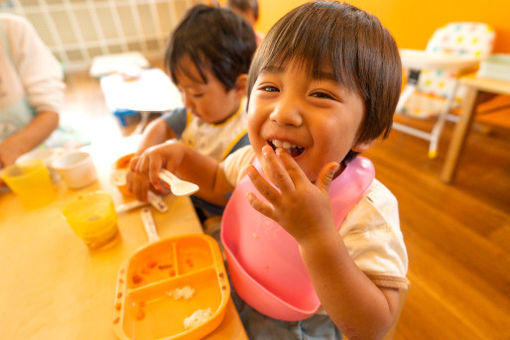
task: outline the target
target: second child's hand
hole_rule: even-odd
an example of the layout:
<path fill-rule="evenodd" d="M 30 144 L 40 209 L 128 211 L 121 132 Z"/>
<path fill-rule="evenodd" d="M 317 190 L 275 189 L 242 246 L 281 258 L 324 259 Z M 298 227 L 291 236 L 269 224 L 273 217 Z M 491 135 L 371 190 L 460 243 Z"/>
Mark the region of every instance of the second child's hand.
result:
<path fill-rule="evenodd" d="M 131 170 L 148 178 L 150 182 L 158 191 L 163 192 L 168 191 L 168 185 L 159 179 L 159 171 L 164 168 L 172 172 L 180 166 L 184 156 L 183 143 L 173 141 L 169 141 L 149 148 L 139 156 L 132 161 L 130 165 Z"/>
<path fill-rule="evenodd" d="M 303 171 L 291 156 L 283 149 L 279 148 L 276 152 L 269 146 L 264 146 L 263 151 L 264 157 L 261 161 L 264 165 L 265 172 L 271 174 L 272 186 L 252 165 L 248 169 L 248 175 L 259 192 L 267 201 L 257 198 L 254 193 L 249 193 L 248 198 L 252 207 L 261 213 L 277 222 L 299 242 L 307 240 L 311 237 L 315 237 L 331 233 L 336 233 L 336 227 L 333 220 L 332 210 L 328 191 L 332 179 L 339 165 L 334 162 L 327 163 L 321 170 L 315 184 L 308 179 Z"/>

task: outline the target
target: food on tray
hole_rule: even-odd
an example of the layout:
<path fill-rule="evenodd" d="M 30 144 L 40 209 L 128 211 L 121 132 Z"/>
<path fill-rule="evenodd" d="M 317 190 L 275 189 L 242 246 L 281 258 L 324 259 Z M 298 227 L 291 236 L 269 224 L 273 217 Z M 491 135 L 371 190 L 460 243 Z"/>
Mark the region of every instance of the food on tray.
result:
<path fill-rule="evenodd" d="M 193 295 L 195 291 L 194 289 L 188 286 L 184 286 L 183 288 L 177 288 L 172 291 L 168 292 L 167 294 L 173 297 L 174 300 L 178 300 L 182 299 L 186 300 L 190 299 Z"/>
<path fill-rule="evenodd" d="M 135 316 L 136 320 L 140 321 L 144 319 L 145 317 L 145 313 L 143 309 L 141 308 L 140 307 L 137 311 Z"/>
<path fill-rule="evenodd" d="M 184 328 L 187 329 L 197 327 L 212 317 L 212 313 L 211 308 L 206 308 L 208 309 L 199 309 L 197 310 L 192 314 L 184 319 Z"/>
<path fill-rule="evenodd" d="M 136 274 L 135 273 L 132 277 L 132 281 L 134 284 L 138 284 L 142 282 L 143 280 L 143 279 L 140 275 Z"/>

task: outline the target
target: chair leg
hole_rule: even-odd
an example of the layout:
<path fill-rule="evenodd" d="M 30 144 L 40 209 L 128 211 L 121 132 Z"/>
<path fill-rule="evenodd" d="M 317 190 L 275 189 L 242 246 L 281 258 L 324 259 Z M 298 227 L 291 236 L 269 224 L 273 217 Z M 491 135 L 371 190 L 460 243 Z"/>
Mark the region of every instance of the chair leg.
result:
<path fill-rule="evenodd" d="M 401 112 L 403 107 L 405 103 L 416 89 L 416 88 L 421 70 L 416 70 L 410 69 L 408 72 L 407 82 L 405 87 L 401 94 L 395 111 L 397 112 Z"/>
<path fill-rule="evenodd" d="M 405 103 L 416 89 L 416 85 L 414 84 L 410 84 L 408 83 L 405 87 L 401 94 L 395 111 L 398 112 L 402 112 L 403 106 L 404 108 Z"/>
<path fill-rule="evenodd" d="M 140 121 L 136 127 L 134 132 L 132 133 L 135 134 L 142 134 L 143 131 L 148 122 L 149 118 L 150 112 L 145 111 L 141 111 L 140 113 L 141 115 L 141 119 Z"/>
<path fill-rule="evenodd" d="M 438 119 L 433 128 L 430 135 L 430 142 L 428 155 L 430 159 L 437 157 L 437 152 L 439 140 L 444 126 L 445 121 L 448 119 L 449 113 L 451 107 L 457 91 L 458 86 L 458 82 L 456 79 L 454 86 L 452 90 L 448 96 L 444 107 L 439 114 Z"/>

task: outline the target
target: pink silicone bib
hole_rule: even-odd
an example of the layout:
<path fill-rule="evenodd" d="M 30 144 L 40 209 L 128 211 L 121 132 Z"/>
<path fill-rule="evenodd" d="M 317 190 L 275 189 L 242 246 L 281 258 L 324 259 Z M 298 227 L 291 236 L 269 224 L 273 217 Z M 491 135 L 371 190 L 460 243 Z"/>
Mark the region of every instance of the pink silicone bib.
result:
<path fill-rule="evenodd" d="M 227 258 L 229 270 L 234 287 L 241 298 L 251 306 L 260 312 L 275 319 L 291 321 L 302 320 L 314 314 L 320 306 L 320 302 L 312 284 L 298 250 L 298 245 L 294 238 L 277 223 L 261 214 L 251 207 L 246 197 L 247 192 L 253 192 L 260 196 L 248 177 L 246 175 L 238 185 L 227 205 L 222 220 L 221 236 Z M 338 229 L 347 213 L 362 197 L 372 183 L 375 171 L 369 159 L 357 156 L 331 184 L 330 193 L 335 222 Z M 255 166 L 260 169 L 259 163 L 255 161 Z"/>

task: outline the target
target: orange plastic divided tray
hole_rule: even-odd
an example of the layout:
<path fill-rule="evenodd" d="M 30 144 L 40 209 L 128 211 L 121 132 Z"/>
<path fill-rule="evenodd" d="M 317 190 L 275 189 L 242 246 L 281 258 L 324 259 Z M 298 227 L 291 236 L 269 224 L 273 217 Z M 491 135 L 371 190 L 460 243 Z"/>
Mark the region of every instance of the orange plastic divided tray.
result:
<path fill-rule="evenodd" d="M 119 270 L 115 300 L 113 320 L 113 327 L 116 334 L 120 339 L 200 339 L 217 328 L 224 318 L 227 303 L 230 297 L 230 287 L 220 251 L 217 242 L 209 235 L 191 234 L 162 240 L 151 244 L 137 251 Z M 207 315 L 206 321 L 191 328 L 185 328 L 184 321 L 195 313 L 199 310 Z M 189 296 L 179 298 L 178 292 L 187 291 Z M 193 289 L 192 295 L 188 293 Z"/>

